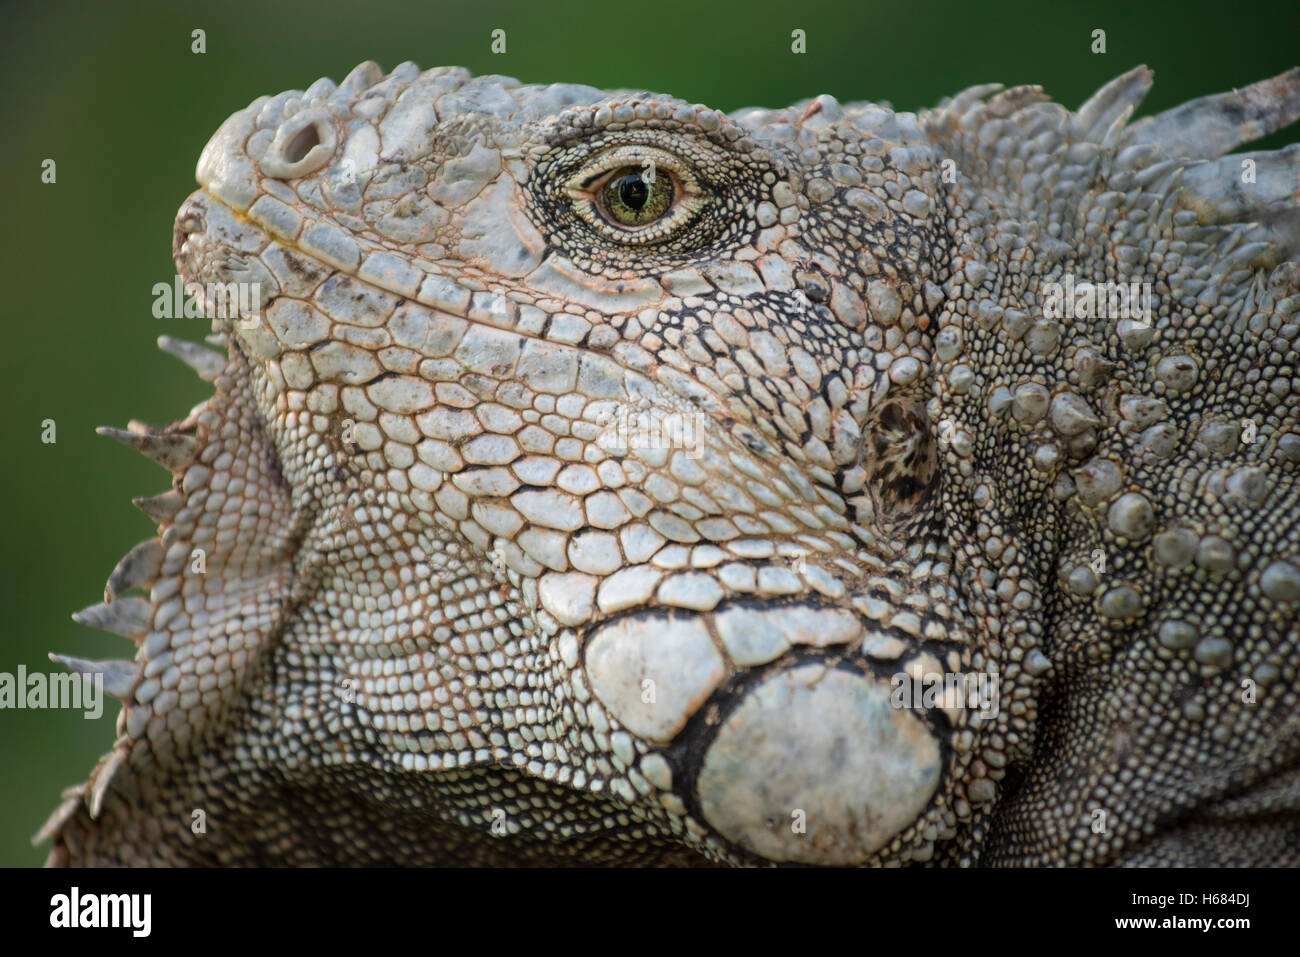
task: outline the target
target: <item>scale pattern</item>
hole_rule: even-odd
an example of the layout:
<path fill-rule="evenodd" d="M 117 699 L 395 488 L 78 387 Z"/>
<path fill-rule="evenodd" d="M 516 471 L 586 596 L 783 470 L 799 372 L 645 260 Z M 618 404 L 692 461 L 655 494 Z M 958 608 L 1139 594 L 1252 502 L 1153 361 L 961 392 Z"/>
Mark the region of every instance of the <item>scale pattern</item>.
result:
<path fill-rule="evenodd" d="M 228 119 L 205 149 L 173 238 L 178 274 L 213 321 L 212 349 L 164 337 L 160 344 L 214 384 L 214 396 L 173 426 L 102 430 L 168 468 L 173 488 L 137 503 L 160 527 L 112 571 L 103 602 L 76 617 L 136 642 L 134 661 L 60 661 L 104 679 L 123 702 L 113 747 L 41 830 L 55 864 L 1300 864 L 1300 370 L 1300 149 L 1228 154 L 1300 116 L 1300 70 L 1130 124 L 1152 74 L 1135 68 L 1070 113 L 1033 88 L 975 87 L 917 116 L 824 96 L 781 110 L 716 111 L 663 96 L 400 66 L 388 75 L 366 62 L 344 79 L 260 99 Z M 956 679 L 938 697 L 900 708 L 895 690 L 934 674 Z M 232 314 L 218 301 L 232 288 L 252 291 Z M 996 690 L 977 707 L 961 687 Z"/>

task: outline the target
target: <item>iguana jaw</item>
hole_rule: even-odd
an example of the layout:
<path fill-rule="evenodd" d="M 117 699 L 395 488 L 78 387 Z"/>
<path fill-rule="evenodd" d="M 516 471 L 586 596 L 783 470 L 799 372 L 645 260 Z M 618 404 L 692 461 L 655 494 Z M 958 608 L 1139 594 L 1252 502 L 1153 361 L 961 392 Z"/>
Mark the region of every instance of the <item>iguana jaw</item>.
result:
<path fill-rule="evenodd" d="M 915 710 L 896 705 L 894 678 L 913 673 L 939 677 L 962 661 L 932 641 L 889 623 L 896 613 L 863 593 L 857 611 L 792 595 L 780 603 L 744 597 L 764 588 L 785 591 L 802 578 L 843 597 L 843 589 L 829 577 L 822 556 L 799 548 L 731 564 L 723 573 L 736 589 L 709 614 L 692 614 L 692 588 L 717 589 L 707 574 L 671 576 L 637 565 L 595 589 L 596 578 L 580 571 L 556 573 L 541 567 L 531 578 L 501 568 L 504 592 L 521 605 L 521 622 L 563 658 L 576 695 L 593 697 L 592 705 L 563 734 L 606 733 L 611 718 L 627 747 L 629 767 L 660 801 L 696 815 L 710 828 L 713 851 L 742 859 L 841 864 L 927 858 L 935 839 L 952 833 L 951 788 L 972 758 L 963 744 L 983 720 L 958 702 Z M 177 265 L 187 283 L 263 280 L 262 310 L 224 325 L 276 385 L 264 398 L 267 421 L 275 423 L 292 388 L 287 363 L 299 349 L 314 363 L 322 354 L 294 337 L 278 299 L 301 296 L 287 284 L 306 281 L 319 288 L 343 279 L 363 297 L 367 288 L 393 293 L 381 283 L 349 279 L 296 246 L 275 242 L 256 216 L 240 215 L 202 190 L 189 199 L 178 218 Z M 916 412 L 887 402 L 878 409 L 881 484 L 872 486 L 879 523 L 901 535 L 919 512 L 933 475 L 912 461 L 933 453 L 914 444 Z M 398 307 L 427 314 L 429 335 L 464 336 L 470 327 L 500 328 L 413 302 Z M 626 422 L 606 421 L 595 442 L 630 463 L 655 454 L 619 430 Z M 649 382 L 639 390 L 641 413 L 660 418 L 696 413 Z M 726 425 L 705 417 L 705 445 L 727 442 Z M 346 453 L 345 425 L 326 428 L 333 448 Z M 365 385 L 364 377 L 342 367 L 337 386 Z M 437 528 L 437 506 L 412 512 L 430 529 Z M 914 484 L 894 502 L 888 489 L 894 477 Z M 727 477 L 717 452 L 701 460 Z M 334 469 L 352 473 L 352 457 L 343 453 Z M 660 605 L 627 606 L 649 584 L 645 598 Z M 503 750 L 488 762 L 512 762 L 518 755 Z M 330 307 L 317 296 L 313 306 L 328 316 Z M 597 792 L 602 782 L 589 778 L 581 786 Z M 301 457 L 286 447 L 281 455 L 291 462 Z"/>

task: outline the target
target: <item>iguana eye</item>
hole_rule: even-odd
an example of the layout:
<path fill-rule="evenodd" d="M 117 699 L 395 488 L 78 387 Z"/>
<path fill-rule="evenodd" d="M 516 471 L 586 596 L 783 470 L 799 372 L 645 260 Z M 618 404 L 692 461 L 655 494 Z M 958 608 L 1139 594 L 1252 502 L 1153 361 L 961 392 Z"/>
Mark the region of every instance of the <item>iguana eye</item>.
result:
<path fill-rule="evenodd" d="M 643 146 L 626 146 L 598 155 L 568 182 L 568 191 L 577 213 L 606 236 L 620 243 L 646 245 L 662 242 L 687 226 L 709 200 L 686 163 L 665 151 Z"/>
<path fill-rule="evenodd" d="M 615 171 L 600 190 L 597 201 L 601 212 L 624 226 L 641 226 L 661 218 L 671 205 L 675 194 L 671 177 L 658 175 L 650 167 L 643 171 L 628 166 Z"/>

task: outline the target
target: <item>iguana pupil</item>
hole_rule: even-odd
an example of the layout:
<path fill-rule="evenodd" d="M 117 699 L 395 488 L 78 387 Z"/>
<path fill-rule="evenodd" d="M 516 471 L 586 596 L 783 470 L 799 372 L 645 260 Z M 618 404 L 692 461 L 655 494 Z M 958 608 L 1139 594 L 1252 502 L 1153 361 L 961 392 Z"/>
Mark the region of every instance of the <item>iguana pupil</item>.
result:
<path fill-rule="evenodd" d="M 649 189 L 639 173 L 619 178 L 618 183 L 619 193 L 623 203 L 634 210 L 638 211 L 644 206 L 649 194 Z"/>

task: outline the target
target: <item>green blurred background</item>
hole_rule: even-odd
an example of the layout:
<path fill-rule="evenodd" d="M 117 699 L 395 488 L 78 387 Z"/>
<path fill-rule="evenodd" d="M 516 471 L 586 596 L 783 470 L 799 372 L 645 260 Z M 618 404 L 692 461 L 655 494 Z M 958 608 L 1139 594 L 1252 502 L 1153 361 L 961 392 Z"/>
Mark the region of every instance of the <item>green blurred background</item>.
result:
<path fill-rule="evenodd" d="M 991 8 L 958 0 L 751 1 L 730 6 L 694 0 L 579 5 L 553 1 L 449 3 L 444 0 L 196 3 L 158 1 L 106 4 L 37 3 L 0 6 L 0 170 L 10 187 L 0 217 L 3 304 L 0 319 L 1 538 L 5 561 L 0 579 L 0 672 L 49 668 L 50 649 L 92 658 L 126 656 L 130 642 L 74 625 L 68 614 L 100 599 L 103 582 L 118 558 L 153 529 L 129 498 L 165 490 L 165 472 L 93 432 L 95 425 L 172 421 L 209 395 L 209 387 L 152 346 L 160 332 L 197 339 L 206 331 L 195 321 L 152 318 L 152 285 L 171 278 L 170 235 L 176 208 L 193 188 L 193 169 L 202 146 L 225 117 L 261 94 L 304 87 L 320 75 L 341 79 L 359 60 L 374 59 L 387 69 L 408 58 L 425 67 L 455 64 L 534 82 L 566 81 L 659 91 L 727 110 L 750 105 L 777 106 L 824 92 L 916 110 L 976 82 L 1035 83 L 1072 108 L 1109 78 L 1141 62 L 1154 67 L 1158 79 L 1144 113 L 1263 78 L 1300 63 L 1300 3 L 1285 2 L 1140 4 L 1127 0 L 1009 2 Z M 80 781 L 113 739 L 115 701 L 99 721 L 85 721 L 79 712 L 0 711 L 0 865 L 37 864 L 45 857 L 28 843 L 64 786 Z M 791 30 L 806 30 L 807 54 L 790 53 Z M 206 30 L 207 54 L 191 54 L 191 30 Z M 507 53 L 492 55 L 490 33 L 507 30 Z M 41 184 L 41 162 L 57 161 L 57 184 Z M 1106 30 L 1107 54 L 1091 54 L 1091 32 Z M 57 443 L 40 442 L 44 419 L 57 422 Z M 1296 138 L 1293 131 L 1264 142 L 1275 149 Z"/>

